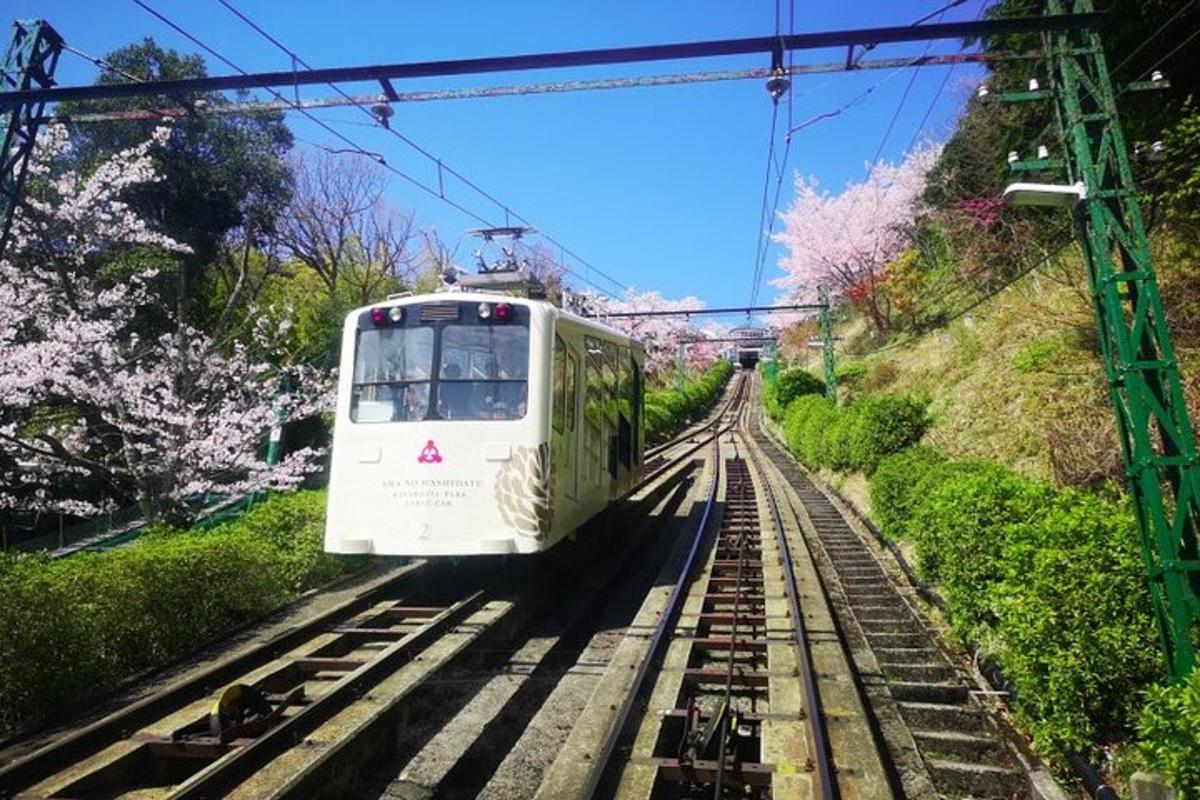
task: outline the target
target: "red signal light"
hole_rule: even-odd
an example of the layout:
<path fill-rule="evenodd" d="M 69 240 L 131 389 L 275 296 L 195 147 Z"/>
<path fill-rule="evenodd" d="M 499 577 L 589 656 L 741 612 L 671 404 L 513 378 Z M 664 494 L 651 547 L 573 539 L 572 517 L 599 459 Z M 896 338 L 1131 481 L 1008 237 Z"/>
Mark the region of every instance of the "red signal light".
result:
<path fill-rule="evenodd" d="M 373 324 L 378 325 L 384 324 L 387 320 L 387 313 L 386 309 L 379 307 L 375 307 L 370 310 L 370 318 Z"/>
<path fill-rule="evenodd" d="M 497 322 L 506 322 L 511 318 L 512 310 L 512 306 L 507 303 L 499 303 L 494 308 L 494 315 Z"/>

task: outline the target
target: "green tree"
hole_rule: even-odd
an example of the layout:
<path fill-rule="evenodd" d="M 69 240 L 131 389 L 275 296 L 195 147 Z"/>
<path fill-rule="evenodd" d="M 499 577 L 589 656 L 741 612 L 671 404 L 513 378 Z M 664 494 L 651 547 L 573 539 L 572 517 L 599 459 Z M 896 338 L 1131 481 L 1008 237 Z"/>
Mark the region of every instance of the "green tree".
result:
<path fill-rule="evenodd" d="M 62 104 L 60 113 L 76 116 L 95 112 L 152 110 L 178 106 L 190 110 L 170 123 L 174 131 L 167 144 L 155 150 L 156 167 L 163 180 L 129 192 L 128 201 L 139 214 L 169 236 L 192 247 L 192 253 L 180 258 L 175 295 L 181 311 L 190 311 L 202 272 L 215 260 L 227 234 L 239 227 L 255 242 L 272 232 L 291 195 L 292 178 L 284 157 L 294 141 L 281 113 L 212 115 L 198 112 L 233 102 L 221 93 L 189 93 L 174 97 L 148 96 Z M 109 53 L 104 60 L 114 68 L 97 79 L 99 84 L 126 83 L 133 77 L 145 80 L 169 80 L 204 77 L 208 74 L 202 56 L 167 50 L 148 38 Z M 148 139 L 154 128 L 164 123 L 158 115 L 128 121 L 75 124 L 72 129 L 76 158 L 85 169 L 116 153 Z"/>

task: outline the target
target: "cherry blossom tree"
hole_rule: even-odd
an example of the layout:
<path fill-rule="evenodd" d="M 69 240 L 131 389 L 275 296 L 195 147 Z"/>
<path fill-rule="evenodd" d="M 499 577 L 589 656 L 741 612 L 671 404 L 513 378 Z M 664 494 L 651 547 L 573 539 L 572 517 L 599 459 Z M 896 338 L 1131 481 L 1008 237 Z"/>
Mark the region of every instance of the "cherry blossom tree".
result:
<path fill-rule="evenodd" d="M 772 238 L 787 247 L 787 254 L 779 263 L 785 274 L 771 283 L 785 291 L 788 300 L 815 303 L 817 286 L 827 284 L 834 293 L 864 310 L 876 332 L 885 334 L 890 324 L 883 288 L 884 266 L 912 242 L 915 220 L 928 174 L 941 149 L 933 146 L 912 151 L 900 164 L 876 163 L 863 181 L 849 183 L 839 195 L 822 191 L 814 177 L 797 176 L 796 195 L 789 208 L 781 215 L 785 227 Z"/>
<path fill-rule="evenodd" d="M 135 500 L 148 515 L 186 522 L 189 498 L 204 493 L 238 494 L 265 488 L 295 486 L 321 455 L 309 448 L 291 454 L 272 469 L 259 457 L 275 412 L 271 403 L 282 372 L 250 357 L 244 344 L 223 344 L 176 320 L 155 298 L 153 269 L 115 274 L 105 256 L 140 247 L 180 255 L 188 248 L 151 228 L 122 198 L 129 189 L 158 181 L 152 155 L 172 135 L 160 127 L 150 140 L 112 156 L 86 175 L 70 167 L 71 140 L 63 127 L 45 128 L 30 166 L 30 191 L 14 220 L 11 243 L 0 265 L 0 500 L 0 508 L 46 510 L 83 515 Z M 312 373 L 292 370 L 292 394 L 274 400 L 284 419 L 304 418 L 328 403 L 328 387 Z M 277 320 L 257 331 L 255 352 L 265 352 L 287 326 Z"/>

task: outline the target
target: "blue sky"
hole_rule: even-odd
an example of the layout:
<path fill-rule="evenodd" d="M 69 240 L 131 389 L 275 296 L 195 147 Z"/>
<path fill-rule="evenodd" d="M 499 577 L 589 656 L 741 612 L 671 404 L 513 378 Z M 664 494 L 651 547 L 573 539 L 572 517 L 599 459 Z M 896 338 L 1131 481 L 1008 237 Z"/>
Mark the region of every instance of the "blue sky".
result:
<path fill-rule="evenodd" d="M 750 296 L 772 106 L 761 80 L 683 86 L 397 105 L 393 126 L 623 284 L 673 295 L 696 294 L 712 305 L 746 304 Z M 339 66 L 770 35 L 774 32 L 775 2 L 472 2 L 344 2 L 232 0 L 238 8 L 314 66 Z M 884 160 L 902 157 L 944 78 L 946 66 L 920 69 L 904 104 L 899 104 L 912 72 L 876 70 L 799 77 L 794 83 L 792 124 L 838 108 L 871 87 L 876 87 L 863 103 L 796 133 L 786 171 L 814 175 L 831 190 L 862 177 L 898 107 L 896 124 L 882 151 Z M 72 46 L 96 56 L 146 35 L 183 52 L 197 48 L 129 0 L 16 0 L 7 5 L 15 17 L 48 19 Z M 288 69 L 290 59 L 214 0 L 147 0 L 151 5 L 248 71 Z M 696 61 L 397 82 L 398 91 L 769 66 L 765 55 Z M 945 5 L 944 0 L 850 3 L 796 2 L 795 32 L 907 24 Z M 347 136 L 420 180 L 436 186 L 436 167 L 390 135 L 370 128 L 360 110 L 344 108 L 316 112 Z M 396 179 L 391 196 L 452 244 L 478 223 Z M 945 139 L 979 70 L 959 65 L 932 110 L 922 136 Z M 503 225 L 503 210 L 451 180 L 446 193 L 487 219 Z M 91 83 L 97 69 L 69 53 L 59 63 L 60 84 Z M 304 141 L 335 144 L 332 135 L 296 114 L 288 114 L 294 131 Z M 927 45 L 913 43 L 876 47 L 869 58 L 920 55 Z M 971 0 L 945 13 L 945 21 L 974 19 L 985 0 Z M 797 53 L 797 63 L 838 61 L 845 51 Z M 771 245 L 764 281 L 778 275 L 779 249 Z M 958 52 L 958 41 L 934 43 L 930 53 Z M 781 147 L 789 109 L 781 103 L 778 142 Z M 353 94 L 374 93 L 378 87 L 365 84 L 344 87 Z M 210 75 L 231 71 L 208 57 Z M 328 87 L 313 87 L 305 96 L 329 97 Z M 465 264 L 473 242 L 464 241 L 458 253 Z M 569 267 L 587 275 L 586 267 L 568 258 Z M 782 3 L 783 28 L 788 29 L 788 3 Z M 765 286 L 759 299 L 770 300 L 776 291 Z M 787 180 L 780 209 L 792 196 Z"/>

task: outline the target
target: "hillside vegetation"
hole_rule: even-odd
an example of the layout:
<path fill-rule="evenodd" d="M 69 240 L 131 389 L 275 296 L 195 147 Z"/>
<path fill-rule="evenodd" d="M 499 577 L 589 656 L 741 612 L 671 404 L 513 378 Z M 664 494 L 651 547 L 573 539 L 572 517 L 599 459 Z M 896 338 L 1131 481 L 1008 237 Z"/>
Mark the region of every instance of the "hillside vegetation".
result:
<path fill-rule="evenodd" d="M 1045 144 L 1053 157 L 1064 157 L 1051 104 L 1004 105 L 974 97 L 927 170 L 928 150 L 909 155 L 900 166 L 874 169 L 839 195 L 814 193 L 807 182 L 784 218 L 785 288 L 829 284 L 837 296 L 838 407 L 806 395 L 782 404 L 768 391 L 765 404 L 794 455 L 850 496 L 915 560 L 920 574 L 943 594 L 954 635 L 998 664 L 1012 683 L 1015 718 L 1052 759 L 1076 749 L 1117 774 L 1148 767 L 1165 773 L 1184 797 L 1200 798 L 1200 709 L 1196 705 L 1198 675 L 1168 688 L 1120 452 L 1083 259 L 1063 210 L 1012 208 L 1000 196 L 1011 175 L 1004 155 L 1028 158 Z M 1200 9 L 1184 0 L 1114 0 L 1104 39 L 1173 345 L 1192 422 L 1200 417 L 1200 56 L 1187 42 L 1200 24 Z M 1033 60 L 995 64 L 986 80 L 991 93 L 1023 89 L 1031 78 L 1048 81 L 1046 64 Z M 800 346 L 811 334 L 811 323 L 783 337 L 785 361 L 822 379 L 819 360 Z M 1129 81 L 1149 79 L 1152 70 L 1164 71 L 1172 86 L 1149 97 L 1122 90 Z M 993 5 L 990 16 L 1021 15 L 1028 4 L 1013 1 Z M 1068 176 L 1050 170 L 1032 179 L 1062 183 Z M 1014 42 L 989 41 L 985 50 L 1012 49 Z M 802 242 L 831 240 L 835 246 L 818 250 Z M 840 254 L 835 263 L 823 263 L 826 251 Z"/>

